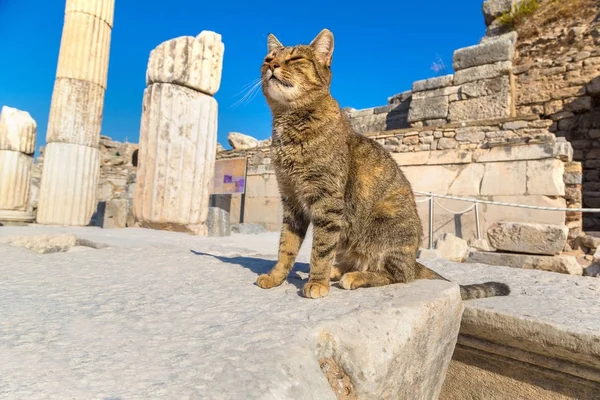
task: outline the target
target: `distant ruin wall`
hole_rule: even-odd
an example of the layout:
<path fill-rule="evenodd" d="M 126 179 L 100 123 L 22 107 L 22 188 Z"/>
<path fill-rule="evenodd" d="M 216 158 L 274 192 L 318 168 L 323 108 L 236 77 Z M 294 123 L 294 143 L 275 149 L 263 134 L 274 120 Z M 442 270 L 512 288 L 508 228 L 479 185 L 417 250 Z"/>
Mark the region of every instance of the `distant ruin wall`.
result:
<path fill-rule="evenodd" d="M 547 129 L 551 122 L 532 117 L 528 119 L 502 119 L 380 132 L 368 135 L 386 147 L 401 167 L 415 190 L 440 194 L 546 207 L 572 207 L 573 199 L 581 196 L 576 183 L 581 177 L 581 164 L 572 162 L 572 148 L 568 142 L 556 137 Z M 242 151 L 231 150 L 218 153 L 217 158 L 247 157 L 249 163 L 246 196 L 243 213 L 244 222 L 262 223 L 268 230 L 278 230 L 281 224 L 281 206 L 274 172 L 270 163 L 269 146 Z M 581 213 L 513 208 L 493 205 L 481 205 L 480 210 L 482 236 L 494 222 L 505 220 L 569 225 L 571 240 L 581 234 Z M 473 203 L 439 198 L 434 213 L 434 239 L 442 233 L 450 232 L 466 239 L 477 237 L 474 211 L 460 213 Z M 234 223 L 239 221 L 242 204 L 239 196 L 220 196 L 220 206 L 229 208 Z M 424 243 L 428 242 L 428 226 L 429 210 L 427 202 L 419 202 L 418 207 L 425 234 Z"/>

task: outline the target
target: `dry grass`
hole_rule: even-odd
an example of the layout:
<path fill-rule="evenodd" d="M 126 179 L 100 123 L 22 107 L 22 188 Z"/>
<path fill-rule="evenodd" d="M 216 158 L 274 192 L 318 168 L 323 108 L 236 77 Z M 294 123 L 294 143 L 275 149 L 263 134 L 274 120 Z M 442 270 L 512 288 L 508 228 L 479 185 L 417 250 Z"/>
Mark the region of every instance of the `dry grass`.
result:
<path fill-rule="evenodd" d="M 532 37 L 537 35 L 548 25 L 560 22 L 563 26 L 567 27 L 579 22 L 590 21 L 598 15 L 600 6 L 600 0 L 550 0 L 539 4 L 533 12 L 524 18 L 519 20 L 512 28 L 518 31 L 520 39 Z"/>
<path fill-rule="evenodd" d="M 540 0 L 523 0 L 516 5 L 513 9 L 505 13 L 499 17 L 500 24 L 505 27 L 512 30 L 520 26 L 528 19 L 533 15 L 540 5 Z"/>

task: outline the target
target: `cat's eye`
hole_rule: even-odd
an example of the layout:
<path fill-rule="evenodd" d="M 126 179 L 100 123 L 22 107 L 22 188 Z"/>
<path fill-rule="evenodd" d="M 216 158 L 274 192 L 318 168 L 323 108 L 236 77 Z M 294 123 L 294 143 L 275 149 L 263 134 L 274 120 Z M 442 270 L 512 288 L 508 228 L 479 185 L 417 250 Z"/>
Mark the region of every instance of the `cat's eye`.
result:
<path fill-rule="evenodd" d="M 269 62 L 273 61 L 274 58 L 272 57 L 267 57 L 266 59 L 265 57 L 264 63 L 271 63 Z"/>
<path fill-rule="evenodd" d="M 302 56 L 294 56 L 292 57 L 291 57 L 287 60 L 285 60 L 289 62 L 294 61 L 302 60 L 305 58 Z"/>

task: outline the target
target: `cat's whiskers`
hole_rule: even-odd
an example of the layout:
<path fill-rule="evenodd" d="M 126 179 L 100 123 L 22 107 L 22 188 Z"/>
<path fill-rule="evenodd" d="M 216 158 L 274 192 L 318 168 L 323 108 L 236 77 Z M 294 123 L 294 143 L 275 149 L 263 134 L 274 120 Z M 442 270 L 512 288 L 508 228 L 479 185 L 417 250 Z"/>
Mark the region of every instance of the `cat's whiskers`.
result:
<path fill-rule="evenodd" d="M 250 102 L 254 99 L 258 90 L 262 85 L 262 78 L 258 78 L 254 80 L 250 83 L 251 84 L 246 85 L 251 87 L 248 89 L 243 97 L 231 106 L 231 107 L 236 107 L 244 103 L 248 104 Z M 244 92 L 244 90 L 243 89 L 240 93 Z"/>

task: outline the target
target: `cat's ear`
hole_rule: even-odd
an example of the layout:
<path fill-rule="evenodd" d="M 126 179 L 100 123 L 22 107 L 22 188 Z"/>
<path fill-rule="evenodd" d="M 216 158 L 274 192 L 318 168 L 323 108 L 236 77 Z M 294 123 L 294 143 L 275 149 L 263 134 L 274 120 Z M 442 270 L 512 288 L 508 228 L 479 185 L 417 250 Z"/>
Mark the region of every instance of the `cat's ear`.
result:
<path fill-rule="evenodd" d="M 269 33 L 267 42 L 268 46 L 268 51 L 270 52 L 276 49 L 284 47 L 275 36 L 271 33 Z"/>
<path fill-rule="evenodd" d="M 332 32 L 327 29 L 323 29 L 313 40 L 310 44 L 310 47 L 312 47 L 316 54 L 317 58 L 322 64 L 326 66 L 330 66 L 331 64 L 334 47 L 334 38 Z"/>

